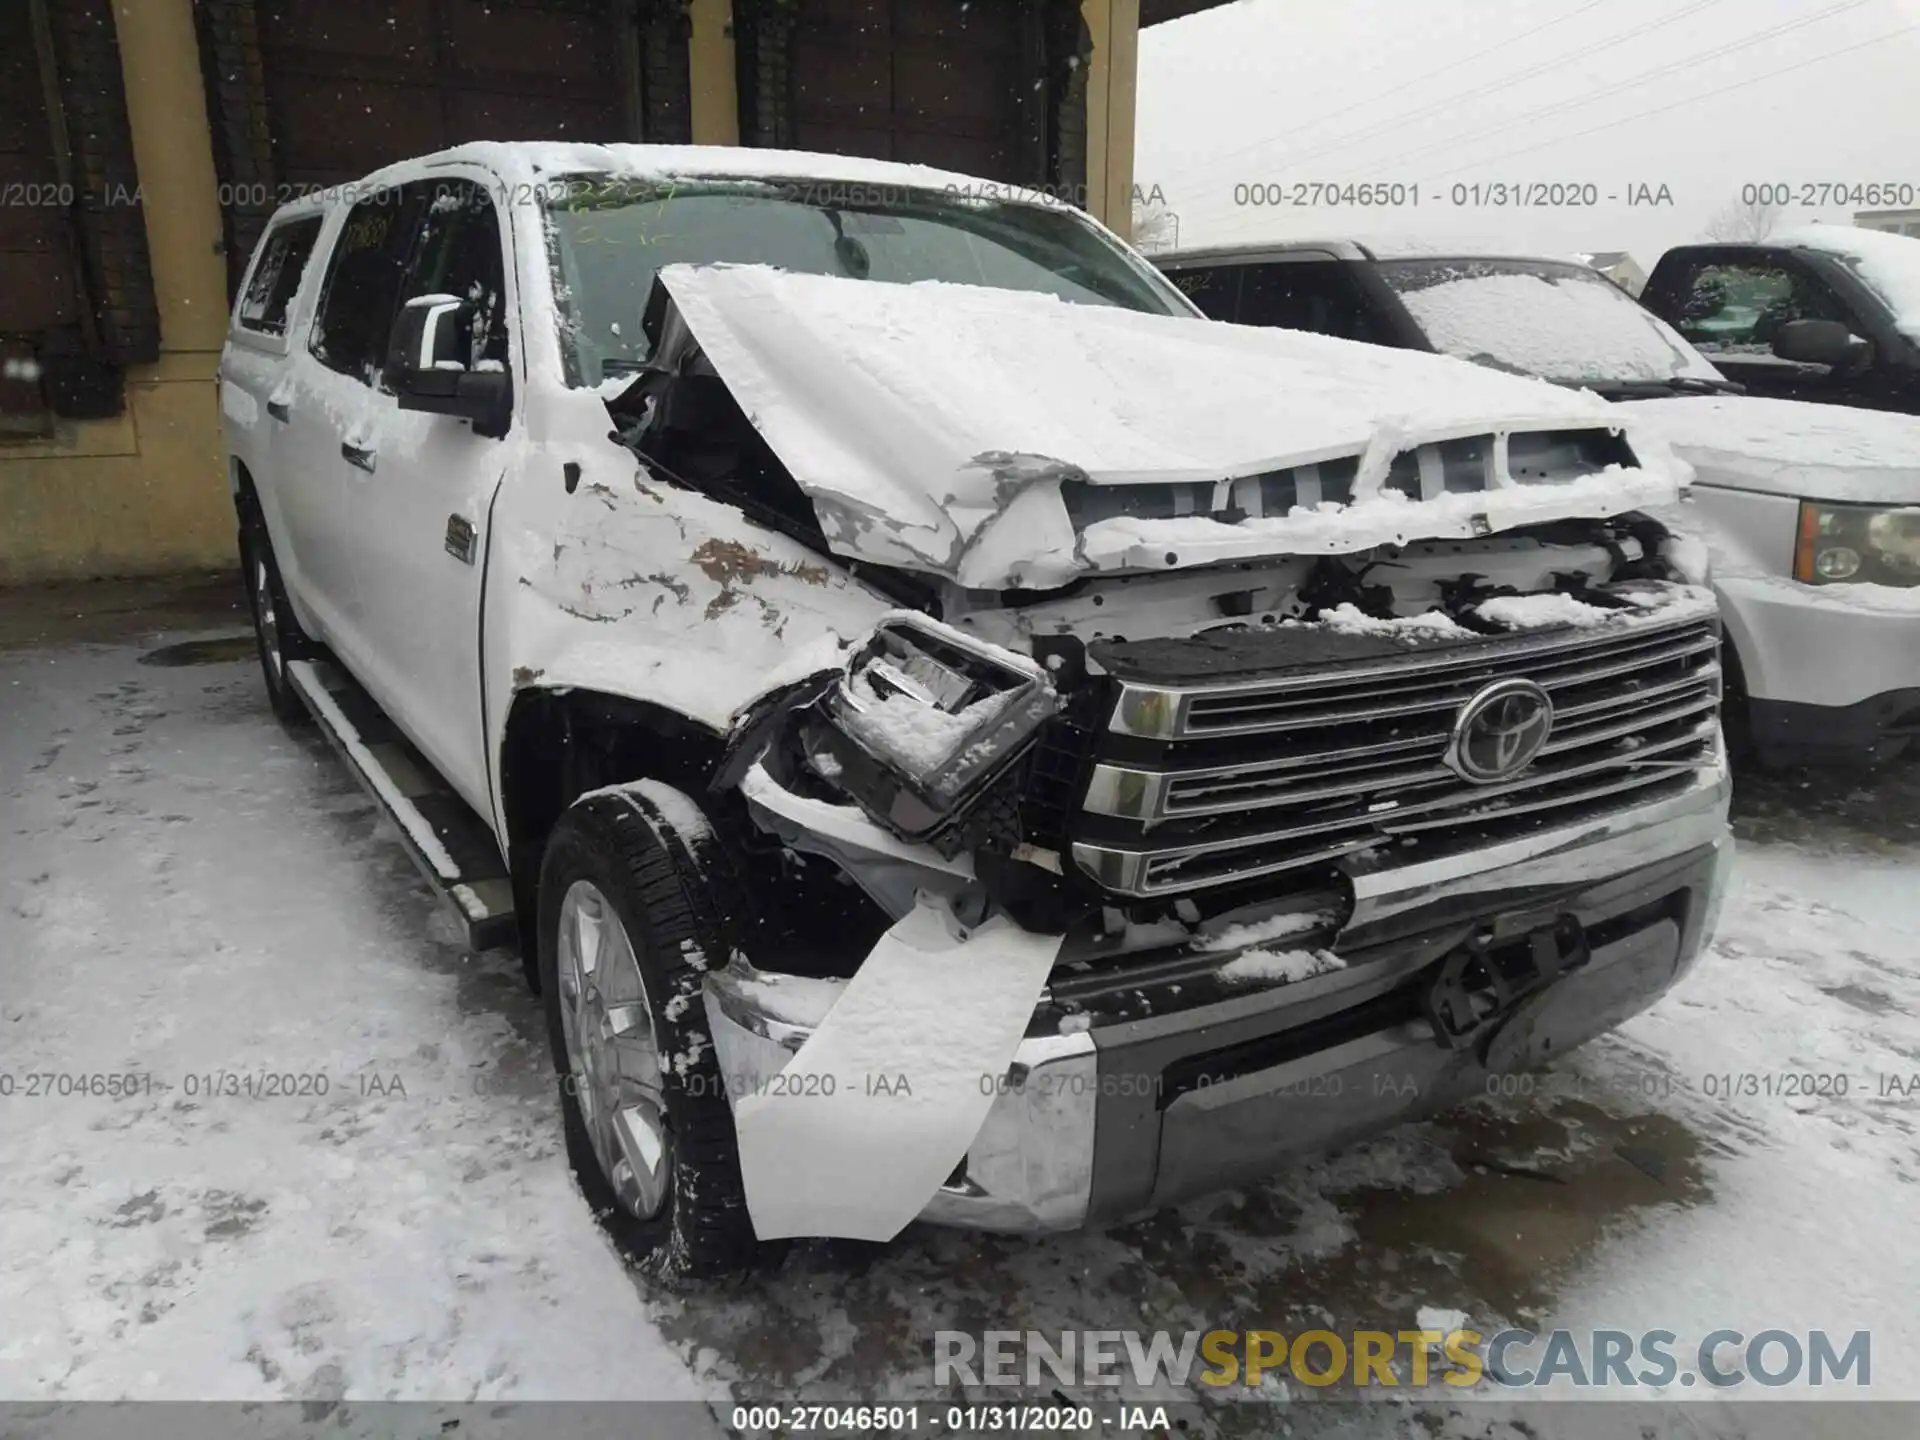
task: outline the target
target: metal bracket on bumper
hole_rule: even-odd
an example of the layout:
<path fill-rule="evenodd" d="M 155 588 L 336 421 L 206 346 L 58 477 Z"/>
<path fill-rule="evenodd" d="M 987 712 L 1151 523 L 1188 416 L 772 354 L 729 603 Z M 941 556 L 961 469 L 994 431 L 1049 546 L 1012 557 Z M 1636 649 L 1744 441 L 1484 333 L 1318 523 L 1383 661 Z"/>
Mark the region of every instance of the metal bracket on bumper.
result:
<path fill-rule="evenodd" d="M 1495 953 L 1491 935 L 1481 931 L 1448 955 L 1424 997 L 1424 1008 L 1439 1044 L 1448 1049 L 1465 1049 L 1503 1021 L 1526 998 L 1553 984 L 1565 973 L 1587 963 L 1591 955 L 1584 930 L 1575 917 L 1568 915 L 1526 937 L 1532 974 L 1517 981 Z"/>

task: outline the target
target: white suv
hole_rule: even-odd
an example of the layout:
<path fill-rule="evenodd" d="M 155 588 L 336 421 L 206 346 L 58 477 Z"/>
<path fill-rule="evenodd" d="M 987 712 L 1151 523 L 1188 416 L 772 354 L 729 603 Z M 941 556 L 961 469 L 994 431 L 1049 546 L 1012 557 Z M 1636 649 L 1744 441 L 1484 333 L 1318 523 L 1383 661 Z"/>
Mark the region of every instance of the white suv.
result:
<path fill-rule="evenodd" d="M 283 208 L 262 239 L 234 312 L 220 378 L 231 475 L 268 693 L 285 718 L 316 717 L 481 945 L 517 942 L 545 1001 L 570 1157 L 587 1197 L 632 1251 L 665 1268 L 712 1270 L 776 1235 L 891 1236 L 914 1218 L 1018 1231 L 1079 1226 L 1264 1174 L 1283 1159 L 1479 1091 L 1499 1072 L 1553 1058 L 1649 1003 L 1687 968 L 1710 933 L 1728 859 L 1716 609 L 1645 508 L 1673 501 L 1683 468 L 1601 402 L 1432 357 L 1204 322 L 1148 264 L 1081 213 L 959 175 L 775 151 L 519 145 L 457 148 Z"/>

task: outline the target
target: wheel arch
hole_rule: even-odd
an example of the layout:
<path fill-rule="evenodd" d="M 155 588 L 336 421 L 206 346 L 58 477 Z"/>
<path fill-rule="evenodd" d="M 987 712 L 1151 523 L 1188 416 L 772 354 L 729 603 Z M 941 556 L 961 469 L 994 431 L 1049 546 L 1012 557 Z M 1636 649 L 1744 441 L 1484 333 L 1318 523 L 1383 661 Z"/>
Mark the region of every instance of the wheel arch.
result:
<path fill-rule="evenodd" d="M 602 787 L 644 779 L 657 780 L 701 800 L 725 750 L 726 736 L 707 723 L 661 704 L 605 691 L 579 688 L 527 686 L 515 690 L 502 730 L 498 753 L 499 820 L 524 938 L 531 938 L 541 859 L 552 828 L 580 795 Z"/>
<path fill-rule="evenodd" d="M 249 508 L 258 513 L 259 501 L 257 486 L 245 461 L 234 455 L 228 455 L 227 478 L 230 496 L 243 521 L 247 518 L 247 512 Z"/>

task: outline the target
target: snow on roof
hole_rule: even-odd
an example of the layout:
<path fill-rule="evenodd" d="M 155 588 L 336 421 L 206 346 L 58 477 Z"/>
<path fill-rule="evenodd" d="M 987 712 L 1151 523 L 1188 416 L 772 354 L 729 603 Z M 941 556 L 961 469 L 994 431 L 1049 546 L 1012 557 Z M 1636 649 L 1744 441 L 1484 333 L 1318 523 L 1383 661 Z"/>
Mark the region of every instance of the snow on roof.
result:
<path fill-rule="evenodd" d="M 1385 235 L 1356 237 L 1356 241 L 1376 260 L 1444 258 L 1493 258 L 1526 259 L 1564 263 L 1586 263 L 1583 257 L 1561 254 L 1536 253 L 1490 235 L 1436 236 Z"/>
<path fill-rule="evenodd" d="M 1576 264 L 1597 269 L 1605 269 L 1631 259 L 1631 253 L 1623 250 L 1561 253 L 1531 250 L 1491 236 L 1446 237 L 1393 235 L 1361 237 L 1355 241 L 1374 259 L 1382 261 L 1417 259 L 1459 259 L 1518 260 L 1536 263 Z"/>
<path fill-rule="evenodd" d="M 1396 452 L 1424 441 L 1519 429 L 1622 428 L 1625 413 L 1596 398 L 1423 353 L 1370 346 L 1301 332 L 1143 314 L 1036 294 L 939 283 L 900 285 L 780 272 L 764 266 L 672 266 L 660 274 L 707 357 L 818 511 L 830 543 L 844 554 L 948 574 L 975 588 L 1056 584 L 1094 567 L 1131 565 L 1134 542 L 1153 545 L 1152 529 L 1103 555 L 1071 528 L 1059 484 L 1206 483 L 1364 454 L 1354 492 L 1364 500 Z M 1212 557 L 1363 549 L 1423 534 L 1473 534 L 1472 519 L 1511 510 L 1519 492 L 1450 496 L 1464 504 L 1449 509 L 1434 501 L 1387 505 L 1367 520 L 1359 502 L 1333 517 L 1303 511 L 1237 526 L 1205 520 L 1207 534 L 1187 536 Z M 1612 514 L 1648 501 L 1633 484 L 1676 492 L 1664 459 L 1618 483 L 1530 487 L 1572 514 Z"/>
<path fill-rule="evenodd" d="M 1768 239 L 1773 244 L 1814 249 L 1843 260 L 1860 276 L 1861 280 L 1887 303 L 1901 332 L 1920 342 L 1920 238 L 1844 225 L 1812 224 L 1777 233 Z"/>
<path fill-rule="evenodd" d="M 462 162 L 484 166 L 508 182 L 532 185 L 570 175 L 603 175 L 632 179 L 667 179 L 678 177 L 796 180 L 936 190 L 996 200 L 1018 201 L 1061 208 L 1062 202 L 1042 192 L 933 167 L 834 154 L 740 146 L 597 144 L 568 142 L 472 142 L 402 161 L 367 176 L 367 183 L 398 183 L 438 166 Z"/>

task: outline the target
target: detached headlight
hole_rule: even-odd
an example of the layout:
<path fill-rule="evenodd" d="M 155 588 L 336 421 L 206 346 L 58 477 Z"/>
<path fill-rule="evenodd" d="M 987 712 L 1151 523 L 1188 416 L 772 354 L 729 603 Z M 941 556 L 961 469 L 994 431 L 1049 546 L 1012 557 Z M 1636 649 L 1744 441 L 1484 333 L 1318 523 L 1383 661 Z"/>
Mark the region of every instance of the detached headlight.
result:
<path fill-rule="evenodd" d="M 1796 579 L 1812 584 L 1873 583 L 1894 586 L 1912 586 L 1920 582 L 1920 508 L 1802 501 L 1793 572 Z"/>
<path fill-rule="evenodd" d="M 1042 723 L 1060 708 L 1054 688 L 1040 668 L 1018 656 L 922 618 L 896 615 L 883 623 L 849 661 L 845 674 L 818 702 L 802 736 L 811 766 L 902 838 L 958 847 L 958 824 L 1001 774 L 1031 746 Z"/>

